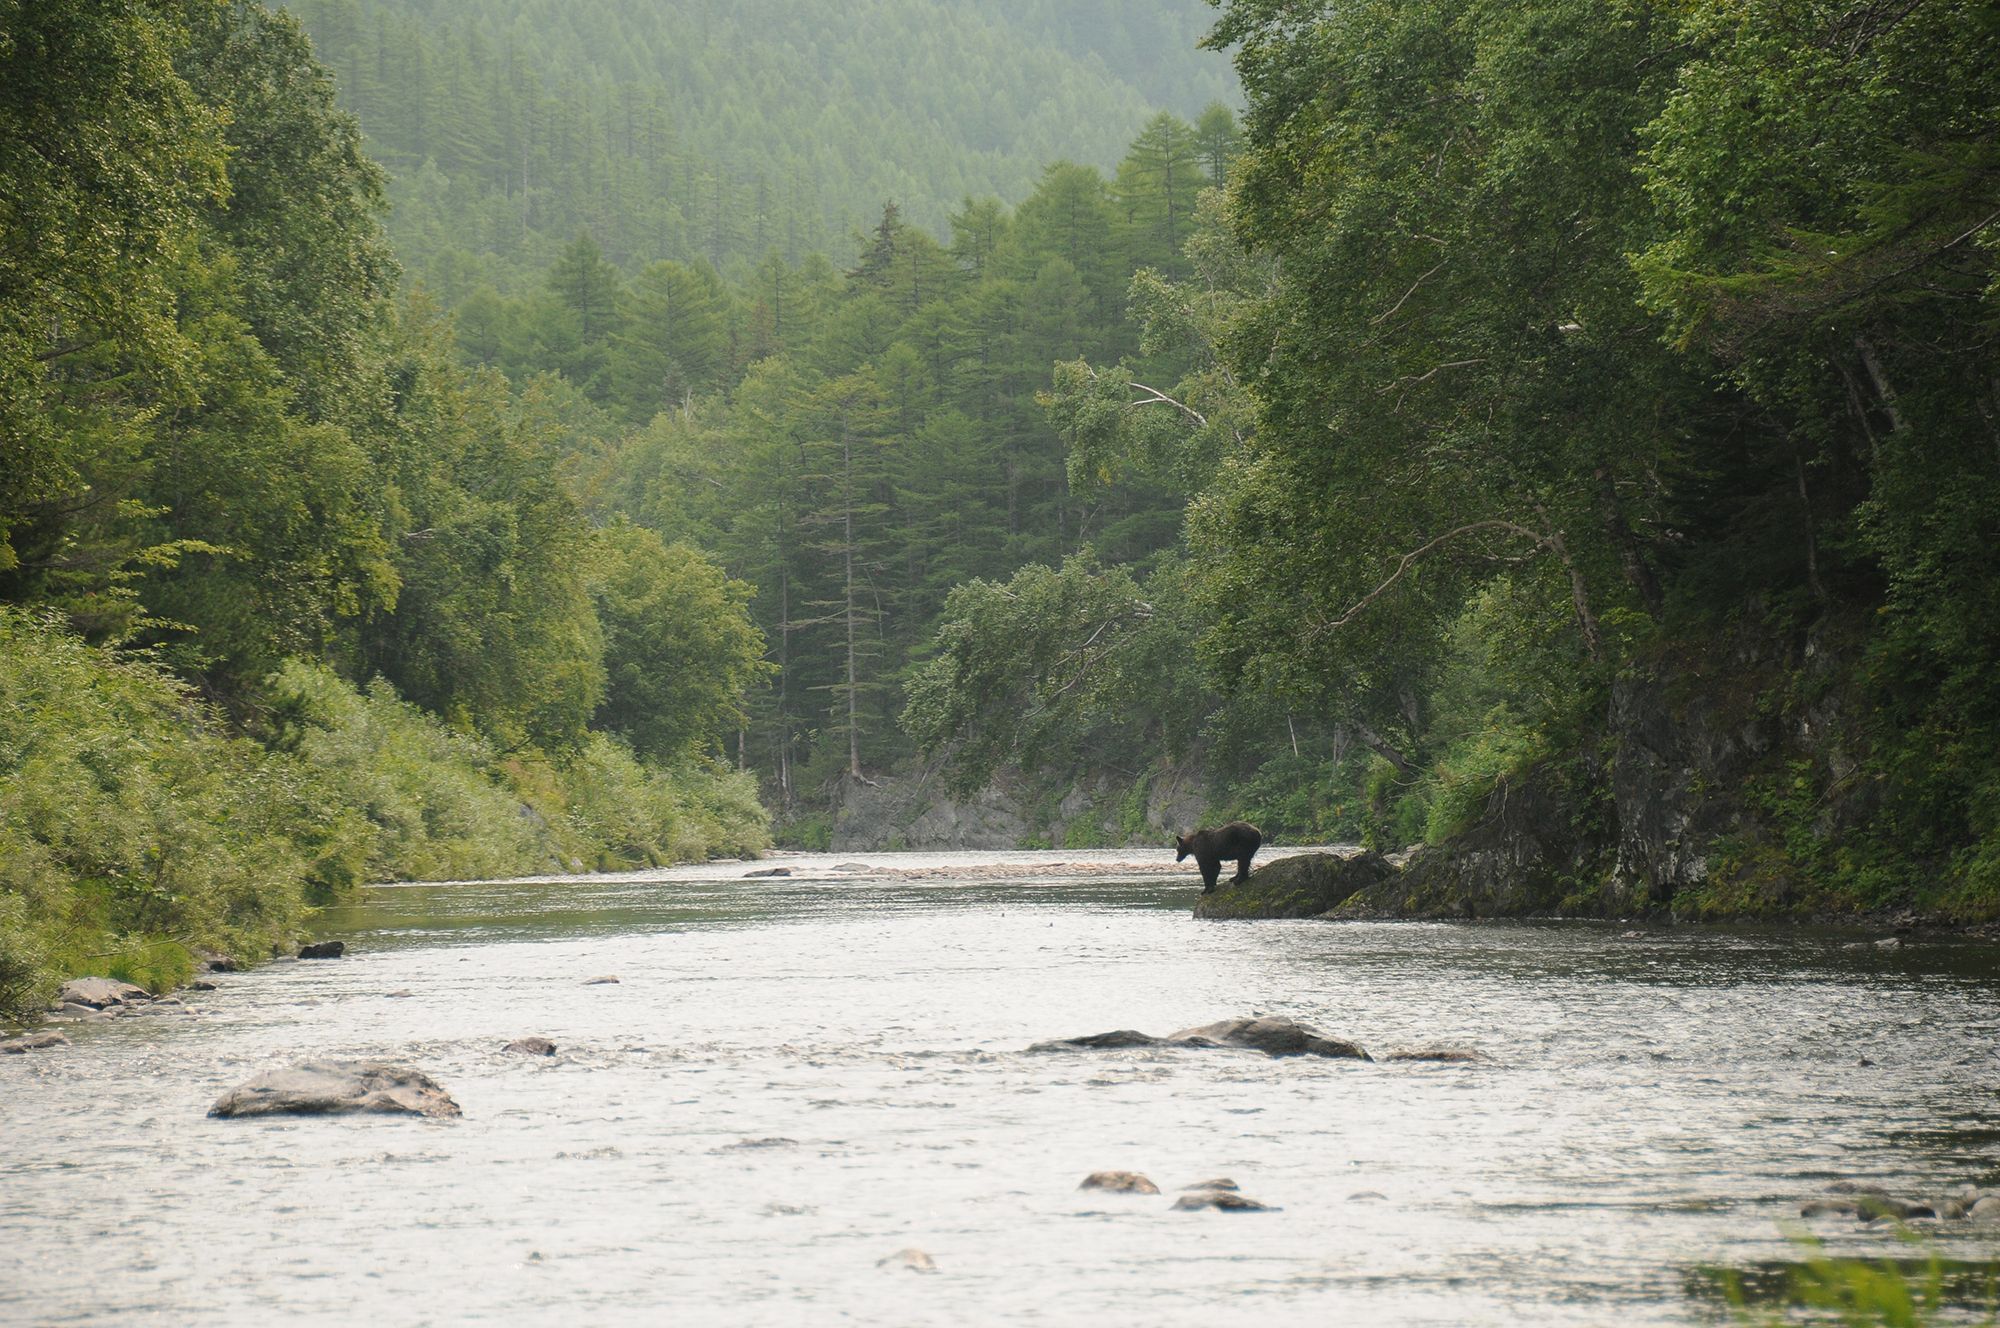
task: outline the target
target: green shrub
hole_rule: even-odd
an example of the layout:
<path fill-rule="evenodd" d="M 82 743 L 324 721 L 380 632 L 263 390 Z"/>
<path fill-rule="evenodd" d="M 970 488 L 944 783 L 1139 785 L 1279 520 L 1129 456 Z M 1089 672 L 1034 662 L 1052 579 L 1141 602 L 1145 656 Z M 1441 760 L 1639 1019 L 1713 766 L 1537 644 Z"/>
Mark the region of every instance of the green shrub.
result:
<path fill-rule="evenodd" d="M 594 734 L 560 764 L 531 753 L 502 758 L 484 739 L 454 730 L 378 681 L 360 692 L 323 666 L 290 661 L 267 684 L 255 739 L 230 734 L 223 719 L 159 666 L 77 640 L 53 621 L 0 607 L 0 1016 L 33 1010 L 68 975 L 105 974 L 159 991 L 187 979 L 199 949 L 257 958 L 294 942 L 312 905 L 367 881 L 488 877 L 532 873 L 579 858 L 617 868 L 760 850 L 769 845 L 768 820 L 749 777 L 696 761 L 671 771 L 644 765 L 619 741 Z"/>

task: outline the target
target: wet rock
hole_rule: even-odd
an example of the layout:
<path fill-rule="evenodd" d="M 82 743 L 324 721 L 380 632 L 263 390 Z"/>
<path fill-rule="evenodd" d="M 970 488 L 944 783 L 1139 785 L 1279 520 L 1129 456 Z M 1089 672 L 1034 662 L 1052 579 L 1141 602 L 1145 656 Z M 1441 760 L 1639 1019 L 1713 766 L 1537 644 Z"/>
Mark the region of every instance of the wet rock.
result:
<path fill-rule="evenodd" d="M 238 971 L 238 964 L 233 957 L 219 952 L 211 951 L 198 951 L 197 956 L 200 960 L 201 971 L 212 973 L 232 973 Z"/>
<path fill-rule="evenodd" d="M 620 979 L 616 976 L 597 976 L 586 980 L 582 985 L 620 985 Z"/>
<path fill-rule="evenodd" d="M 1224 1177 L 1213 1179 L 1183 1187 L 1181 1192 L 1208 1191 L 1218 1191 L 1235 1192 L 1240 1190 L 1239 1185 L 1232 1179 Z"/>
<path fill-rule="evenodd" d="M 915 1248 L 905 1248 L 877 1261 L 877 1267 L 897 1268 L 916 1273 L 936 1273 L 938 1269 L 932 1257 L 925 1251 Z"/>
<path fill-rule="evenodd" d="M 32 1050 L 43 1050 L 70 1045 L 69 1040 L 61 1034 L 50 1032 L 40 1032 L 0 1042 L 0 1054 L 23 1054 Z"/>
<path fill-rule="evenodd" d="M 1177 1211 L 1197 1211 L 1211 1209 L 1228 1212 L 1259 1212 L 1276 1210 L 1236 1191 L 1212 1190 L 1199 1190 L 1181 1194 L 1171 1207 Z"/>
<path fill-rule="evenodd" d="M 1309 1055 L 1333 1058 L 1372 1060 L 1368 1053 L 1356 1044 L 1329 1037 L 1283 1016 L 1264 1016 L 1255 1018 L 1226 1020 L 1172 1034 L 1170 1041 L 1185 1045 L 1212 1044 L 1258 1050 L 1275 1057 Z"/>
<path fill-rule="evenodd" d="M 830 870 L 842 872 L 865 872 L 873 870 L 868 864 L 856 862 L 849 862 L 834 865 Z"/>
<path fill-rule="evenodd" d="M 2000 1194 L 1985 1194 L 1966 1206 L 1965 1215 L 1969 1220 L 1981 1223 L 2000 1223 Z"/>
<path fill-rule="evenodd" d="M 413 993 L 408 990 L 399 990 L 385 994 L 385 999 L 413 999 Z"/>
<path fill-rule="evenodd" d="M 1306 918 L 1325 914 L 1359 892 L 1397 876 L 1397 868 L 1379 854 L 1366 851 L 1353 857 L 1326 853 L 1300 854 L 1269 862 L 1242 881 L 1229 880 L 1197 899 L 1193 915 L 1206 919 Z"/>
<path fill-rule="evenodd" d="M 411 1067 L 378 1062 L 314 1061 L 266 1073 L 225 1093 L 208 1112 L 210 1117 L 235 1118 L 274 1115 L 396 1114 L 444 1118 L 459 1117 L 462 1111 L 441 1086 L 424 1073 Z"/>
<path fill-rule="evenodd" d="M 1899 949 L 1902 944 L 1901 940 L 1895 937 L 1889 937 L 1874 942 L 1874 949 L 1885 951 Z"/>
<path fill-rule="evenodd" d="M 767 869 L 753 871 L 746 873 L 746 879 L 759 878 L 769 878 L 788 877 L 793 874 L 792 869 L 788 867 L 776 867 Z"/>
<path fill-rule="evenodd" d="M 1354 1192 L 1347 1197 L 1348 1202 L 1360 1203 L 1365 1202 L 1387 1202 L 1387 1196 L 1379 1192 L 1370 1190 Z"/>
<path fill-rule="evenodd" d="M 334 940 L 307 944 L 300 947 L 296 956 L 302 960 L 323 960 L 343 958 L 345 951 L 345 942 Z"/>
<path fill-rule="evenodd" d="M 185 984 L 185 990 L 195 992 L 210 992 L 218 989 L 218 985 L 211 981 L 196 979 Z"/>
<path fill-rule="evenodd" d="M 1629 941 L 1642 941 L 1647 939 L 1647 933 L 1639 930 L 1632 930 L 1621 933 L 1619 939 Z"/>
<path fill-rule="evenodd" d="M 1827 1186 L 1828 1193 L 1836 1197 L 1809 1201 L 1801 1207 L 1801 1217 L 1853 1217 L 1865 1222 L 1887 1219 L 1902 1221 L 1937 1218 L 1939 1209 L 1928 1203 L 1904 1200 L 1869 1182 L 1839 1181 Z"/>
<path fill-rule="evenodd" d="M 1393 1062 L 1426 1062 L 1456 1064 L 1485 1062 L 1488 1058 L 1476 1050 L 1468 1048 L 1435 1047 L 1391 1051 L 1383 1059 Z"/>
<path fill-rule="evenodd" d="M 724 1147 L 729 1151 L 744 1150 L 753 1151 L 794 1147 L 798 1146 L 798 1141 L 787 1137 L 772 1136 L 757 1138 L 744 1138 Z"/>
<path fill-rule="evenodd" d="M 103 977 L 87 977 L 69 980 L 61 989 L 58 1000 L 65 1006 L 78 1006 L 93 1010 L 99 1010 L 148 1002 L 153 998 L 145 989 L 134 984 Z"/>
<path fill-rule="evenodd" d="M 506 1052 L 543 1057 L 553 1057 L 557 1049 L 555 1044 L 546 1038 L 536 1037 L 526 1037 L 510 1042 L 505 1048 Z"/>
<path fill-rule="evenodd" d="M 1158 1195 L 1160 1191 L 1156 1184 L 1142 1174 L 1126 1171 L 1103 1171 L 1090 1174 L 1081 1183 L 1078 1188 L 1082 1190 L 1099 1190 L 1108 1192 L 1147 1195 Z"/>
<path fill-rule="evenodd" d="M 1165 1045 L 1166 1040 L 1131 1030 L 1115 1030 L 1104 1033 L 1037 1043 L 1027 1048 L 1031 1052 L 1045 1052 L 1075 1050 L 1096 1050 L 1147 1047 Z"/>
<path fill-rule="evenodd" d="M 1281 1015 L 1227 1020 L 1183 1030 L 1162 1039 L 1128 1029 L 1033 1044 L 1027 1049 L 1031 1052 L 1045 1052 L 1163 1047 L 1174 1048 L 1205 1048 L 1234 1047 L 1261 1051 L 1272 1056 L 1312 1055 L 1333 1058 L 1373 1060 L 1360 1046 L 1324 1035 Z"/>
<path fill-rule="evenodd" d="M 1938 1213 L 1935 1207 L 1927 1203 L 1872 1196 L 1860 1196 L 1857 1201 L 1862 1219 L 1870 1222 L 1880 1220 L 1906 1221 L 1938 1218 Z"/>

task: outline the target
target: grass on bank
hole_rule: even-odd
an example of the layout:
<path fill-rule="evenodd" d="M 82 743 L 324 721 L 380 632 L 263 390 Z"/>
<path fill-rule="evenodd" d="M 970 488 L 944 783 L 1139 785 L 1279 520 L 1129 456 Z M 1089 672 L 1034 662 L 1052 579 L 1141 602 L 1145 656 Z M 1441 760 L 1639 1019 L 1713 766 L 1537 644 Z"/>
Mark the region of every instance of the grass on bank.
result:
<path fill-rule="evenodd" d="M 0 1017 L 37 1009 L 65 976 L 99 972 L 158 990 L 188 977 L 200 949 L 258 958 L 293 942 L 312 907 L 368 880 L 489 877 L 585 867 L 611 869 L 760 851 L 769 844 L 768 822 L 749 777 L 702 764 L 670 771 L 642 764 L 623 743 L 598 734 L 558 761 L 539 754 L 506 754 L 402 701 L 381 681 L 359 692 L 325 667 L 292 661 L 268 685 L 266 718 L 245 737 L 161 667 L 83 643 L 48 619 L 0 608 Z"/>

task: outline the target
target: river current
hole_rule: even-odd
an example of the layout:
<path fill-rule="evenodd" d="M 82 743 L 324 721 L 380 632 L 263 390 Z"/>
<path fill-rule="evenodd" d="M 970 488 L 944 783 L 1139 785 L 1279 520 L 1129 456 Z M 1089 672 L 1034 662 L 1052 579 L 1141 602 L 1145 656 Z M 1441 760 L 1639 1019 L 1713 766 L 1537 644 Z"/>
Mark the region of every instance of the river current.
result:
<path fill-rule="evenodd" d="M 531 882 L 382 886 L 320 920 L 350 955 L 221 976 L 185 1010 L 72 1026 L 73 1047 L 0 1058 L 0 1323 L 423 1323 L 1604 1325 L 1728 1322 L 1701 1269 L 1795 1258 L 1799 1204 L 1839 1177 L 1927 1196 L 2000 1180 L 2000 951 L 1971 941 L 1853 947 L 1857 936 L 1692 928 L 1627 936 L 1619 926 L 1193 921 L 1193 866 L 1126 852 L 779 855 L 768 861 Z M 314 1057 L 395 1059 L 427 1070 L 457 1098 L 463 1119 L 207 1120 L 216 1096 L 260 1071 Z M 1283 1060 L 1227 1049 L 1028 1054 L 1035 1041 L 1129 1027 L 1157 1034 L 1253 1012 L 1287 1015 L 1375 1052 L 1447 1046 L 1479 1051 L 1476 1064 Z M 1172 1212 L 1175 1190 L 1220 1175 L 1279 1212 Z M 1894 1234 L 1836 1220 L 1813 1229 L 1840 1253 L 1905 1253 Z M 1949 1259 L 1992 1258 L 1993 1236 L 1956 1223 L 1926 1237 Z M 1150 1198 L 1077 1190 L 1100 1169 L 1143 1171 L 1166 1193 Z M 504 1053 L 504 1043 L 534 1034 L 560 1045 L 552 1060 Z M 879 1262 L 913 1246 L 932 1256 L 934 1274 Z"/>

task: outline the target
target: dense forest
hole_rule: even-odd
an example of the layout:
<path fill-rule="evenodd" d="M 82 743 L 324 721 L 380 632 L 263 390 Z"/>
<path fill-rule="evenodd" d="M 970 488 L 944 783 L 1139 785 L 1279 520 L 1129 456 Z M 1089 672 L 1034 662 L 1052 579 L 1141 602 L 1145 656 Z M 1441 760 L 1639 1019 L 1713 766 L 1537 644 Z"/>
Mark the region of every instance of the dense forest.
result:
<path fill-rule="evenodd" d="M 630 864 L 762 846 L 822 842 L 846 792 L 893 775 L 972 792 L 998 776 L 1110 790 L 1063 828 L 1073 845 L 1147 835 L 1145 788 L 1170 770 L 1198 771 L 1211 807 L 1284 837 L 1430 843 L 1408 901 L 1432 911 L 1799 913 L 1911 906 L 1971 919 L 2000 903 L 2000 355 L 1999 18 L 1979 4 L 1474 3 L 1009 6 L 886 0 L 838 31 L 800 6 L 449 6 L 424 0 L 309 0 L 299 22 L 254 4 L 1 3 L 0 567 L 0 1004 L 21 1004 L 79 965 L 170 979 L 198 945 L 251 953 L 293 934 L 307 905 L 361 880 Z"/>
<path fill-rule="evenodd" d="M 859 0 L 836 7 L 795 0 L 658 4 L 643 0 L 509 0 L 468 5 L 445 0 L 303 0 L 294 6 L 364 129 L 370 153 L 392 173 L 390 230 L 404 264 L 450 299 L 476 280 L 516 293 L 529 287 L 577 234 L 588 231 L 613 264 L 703 260 L 735 278 L 775 250 L 790 264 L 823 252 L 845 266 L 884 200 L 896 200 L 911 223 L 937 234 L 965 196 L 1023 197 L 1048 163 L 1062 158 L 1108 167 L 1157 109 L 1192 118 L 1211 103 L 1236 100 L 1229 63 L 1196 48 L 1213 15 L 1201 0 L 1053 0 L 995 6 L 964 0 Z"/>

